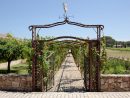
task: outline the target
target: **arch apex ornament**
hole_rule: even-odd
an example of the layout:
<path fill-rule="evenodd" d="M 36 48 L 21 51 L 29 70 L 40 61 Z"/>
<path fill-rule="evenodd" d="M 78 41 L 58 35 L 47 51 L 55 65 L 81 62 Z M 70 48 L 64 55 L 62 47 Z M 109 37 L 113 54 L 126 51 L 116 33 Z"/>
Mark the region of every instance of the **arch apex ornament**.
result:
<path fill-rule="evenodd" d="M 63 3 L 63 6 L 65 14 L 67 13 L 68 9 L 67 3 Z"/>

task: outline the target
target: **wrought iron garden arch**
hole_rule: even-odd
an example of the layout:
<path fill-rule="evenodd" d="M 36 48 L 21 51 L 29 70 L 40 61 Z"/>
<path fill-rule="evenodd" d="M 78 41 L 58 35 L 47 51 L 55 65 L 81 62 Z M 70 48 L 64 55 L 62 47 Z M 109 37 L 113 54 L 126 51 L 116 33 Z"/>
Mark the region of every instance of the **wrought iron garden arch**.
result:
<path fill-rule="evenodd" d="M 88 75 L 83 75 L 85 76 L 84 78 L 85 84 L 86 89 L 89 91 L 100 91 L 100 86 L 101 88 L 100 83 L 101 83 L 100 78 L 100 66 L 101 66 L 100 62 L 100 58 L 101 57 L 97 56 L 95 69 L 96 69 L 95 75 L 96 81 L 97 82 L 93 81 L 93 78 L 91 74 L 92 74 L 92 67 L 93 63 L 92 56 L 92 51 L 93 43 L 96 43 L 96 49 L 99 55 L 101 50 L 100 48 L 101 44 L 101 32 L 104 28 L 104 26 L 102 25 L 87 25 L 75 22 L 71 22 L 67 17 L 64 20 L 64 21 L 54 23 L 45 25 L 33 25 L 29 26 L 29 30 L 32 31 L 32 47 L 36 53 L 36 43 L 37 45 L 36 30 L 39 28 L 49 28 L 57 26 L 66 24 L 73 25 L 85 28 L 95 28 L 96 30 L 97 35 L 97 39 L 95 40 L 87 40 L 74 37 L 66 36 L 59 37 L 49 40 L 54 40 L 62 38 L 70 38 L 79 40 L 83 40 L 87 42 L 89 45 L 89 54 L 88 63 L 89 67 L 88 72 L 89 76 L 89 80 L 86 80 L 85 77 L 88 77 L 86 76 Z M 33 91 L 37 91 L 37 78 L 36 80 L 37 74 L 36 75 L 37 68 L 37 59 L 36 54 L 34 54 L 32 60 L 32 89 Z M 94 82 L 96 86 L 94 88 L 93 86 Z M 86 70 L 86 69 L 87 68 L 83 69 Z"/>

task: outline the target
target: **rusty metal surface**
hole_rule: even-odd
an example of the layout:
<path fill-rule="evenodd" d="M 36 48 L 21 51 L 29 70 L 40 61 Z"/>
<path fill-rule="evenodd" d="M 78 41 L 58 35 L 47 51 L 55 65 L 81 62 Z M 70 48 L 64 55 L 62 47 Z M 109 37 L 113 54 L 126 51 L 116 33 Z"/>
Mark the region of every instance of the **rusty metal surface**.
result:
<path fill-rule="evenodd" d="M 77 26 L 85 28 L 100 28 L 102 30 L 104 27 L 104 25 L 88 25 L 80 23 L 68 21 L 70 20 L 67 18 L 65 18 L 65 20 L 61 22 L 51 23 L 53 24 L 41 25 L 31 25 L 29 26 L 29 30 L 32 30 L 32 28 L 49 28 L 61 25 L 68 24 Z"/>
<path fill-rule="evenodd" d="M 37 86 L 38 86 L 37 82 L 37 78 L 39 77 L 37 73 L 37 50 L 36 46 L 37 48 L 37 43 L 41 42 L 45 43 L 43 42 L 48 42 L 55 41 L 55 40 L 67 38 L 72 39 L 83 41 L 84 41 L 84 42 L 89 44 L 89 55 L 90 57 L 87 62 L 89 62 L 89 91 L 94 91 L 91 89 L 94 89 L 96 91 L 100 91 L 100 81 L 101 83 L 100 78 L 100 59 L 101 58 L 97 57 L 96 62 L 99 62 L 95 65 L 96 67 L 96 69 L 95 76 L 92 76 L 92 70 L 93 62 L 92 51 L 93 45 L 91 44 L 97 42 L 96 48 L 100 56 L 100 54 L 101 48 L 100 50 L 101 45 L 100 40 L 101 42 L 101 32 L 104 28 L 104 26 L 102 25 L 88 25 L 80 23 L 68 21 L 70 20 L 66 17 L 64 21 L 54 23 L 45 25 L 33 25 L 29 26 L 29 30 L 32 31 L 32 46 L 34 53 L 33 57 L 32 58 L 32 87 L 33 91 L 37 91 Z M 96 28 L 97 38 L 96 40 L 92 40 L 84 39 L 76 37 L 70 36 L 64 36 L 58 37 L 48 40 L 40 40 L 36 39 L 36 33 L 37 35 L 36 30 L 38 28 L 49 28 L 61 25 L 64 25 L 65 24 L 73 25 L 85 28 Z M 97 88 L 93 87 L 93 79 L 97 82 L 95 82 L 96 87 Z M 85 84 L 86 87 L 87 84 Z M 79 44 L 81 44 L 80 42 Z M 84 82 L 86 83 L 88 82 Z"/>
<path fill-rule="evenodd" d="M 89 64 L 89 90 L 91 93 L 92 89 L 92 80 L 93 82 L 92 78 L 93 80 L 92 75 L 92 42 L 89 42 L 89 55 L 88 53 L 89 57 L 88 55 L 89 59 L 89 62 L 88 60 Z"/>

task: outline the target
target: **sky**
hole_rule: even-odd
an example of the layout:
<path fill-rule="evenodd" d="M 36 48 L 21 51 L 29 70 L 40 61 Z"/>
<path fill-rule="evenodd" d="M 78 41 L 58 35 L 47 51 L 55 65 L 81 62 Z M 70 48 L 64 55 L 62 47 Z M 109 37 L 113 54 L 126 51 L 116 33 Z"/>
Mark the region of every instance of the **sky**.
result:
<path fill-rule="evenodd" d="M 63 2 L 66 2 L 68 6 L 68 10 L 67 14 L 69 17 L 70 15 L 69 20 L 85 24 L 101 24 L 105 27 L 102 33 L 107 36 L 111 36 L 118 41 L 126 41 L 130 40 L 130 0 L 0 0 L 0 33 L 10 33 L 14 36 L 20 38 L 31 38 L 31 33 L 28 28 L 28 26 L 33 25 L 41 25 L 53 23 L 58 21 L 62 21 L 64 20 L 63 16 L 64 12 L 63 7 Z M 96 33 L 95 30 L 86 28 L 82 28 L 65 24 L 65 25 L 47 29 L 42 29 L 39 31 L 39 35 L 42 36 L 71 36 L 82 37 L 87 38 L 88 37 L 92 39 L 96 37 Z"/>

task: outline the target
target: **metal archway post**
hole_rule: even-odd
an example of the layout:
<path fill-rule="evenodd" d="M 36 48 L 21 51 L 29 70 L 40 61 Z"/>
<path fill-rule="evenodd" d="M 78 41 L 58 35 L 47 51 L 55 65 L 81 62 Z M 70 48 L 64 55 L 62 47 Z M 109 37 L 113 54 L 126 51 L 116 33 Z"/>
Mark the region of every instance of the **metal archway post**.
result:
<path fill-rule="evenodd" d="M 32 27 L 32 50 L 33 48 L 32 52 L 33 51 L 32 64 L 32 91 L 36 91 L 36 76 L 35 78 L 36 74 L 36 53 L 35 55 L 36 51 L 36 28 L 34 27 Z"/>
<path fill-rule="evenodd" d="M 97 46 L 96 48 L 100 56 L 101 48 L 100 50 L 101 42 L 100 44 L 101 38 L 101 30 L 105 27 L 102 25 L 87 25 L 75 22 L 72 22 L 67 19 L 69 18 L 65 18 L 65 20 L 61 22 L 57 22 L 52 24 L 42 25 L 33 25 L 29 26 L 29 30 L 32 31 L 32 42 L 33 54 L 34 52 L 32 59 L 32 91 L 37 91 L 37 54 L 36 47 L 37 43 L 36 34 L 36 29 L 39 28 L 49 28 L 57 26 L 66 24 L 73 25 L 85 28 L 96 28 L 97 30 Z M 96 75 L 97 75 L 96 80 L 97 82 L 96 87 L 97 89 L 95 90 L 100 91 L 101 84 L 100 75 L 100 67 L 101 65 L 100 58 L 101 57 L 97 56 L 97 62 L 98 62 L 96 66 Z M 90 72 L 90 73 L 89 72 L 90 76 L 89 83 L 90 81 L 89 88 L 91 92 L 92 89 L 92 83 L 91 85 L 92 80 Z M 92 46 L 91 48 L 91 43 L 89 47 L 91 51 Z M 91 63 L 90 64 L 90 70 L 91 72 Z M 91 60 L 89 61 L 91 62 Z M 91 56 L 91 53 L 90 54 Z"/>

